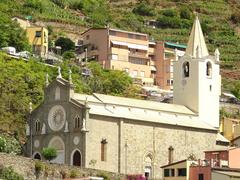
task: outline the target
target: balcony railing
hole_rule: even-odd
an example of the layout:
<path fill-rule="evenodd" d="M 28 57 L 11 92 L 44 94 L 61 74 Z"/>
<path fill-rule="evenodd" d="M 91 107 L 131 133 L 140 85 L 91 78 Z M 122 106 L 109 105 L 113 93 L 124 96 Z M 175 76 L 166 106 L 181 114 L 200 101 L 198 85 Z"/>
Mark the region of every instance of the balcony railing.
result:
<path fill-rule="evenodd" d="M 148 59 L 150 58 L 146 55 L 148 54 L 142 53 L 129 52 L 129 57 L 134 57 L 146 59 Z"/>

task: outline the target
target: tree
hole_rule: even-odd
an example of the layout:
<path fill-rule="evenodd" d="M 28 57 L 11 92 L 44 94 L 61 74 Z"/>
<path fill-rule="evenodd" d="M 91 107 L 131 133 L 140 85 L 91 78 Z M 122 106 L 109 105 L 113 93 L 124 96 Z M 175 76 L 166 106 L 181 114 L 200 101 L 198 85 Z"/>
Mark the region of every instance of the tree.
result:
<path fill-rule="evenodd" d="M 63 37 L 61 37 L 57 39 L 55 43 L 56 46 L 60 46 L 62 49 L 62 53 L 64 53 L 66 51 L 73 50 L 75 49 L 75 45 L 73 41 L 71 39 Z"/>
<path fill-rule="evenodd" d="M 46 160 L 47 159 L 49 161 L 50 161 L 56 158 L 57 157 L 57 153 L 56 149 L 51 147 L 46 147 L 48 148 L 43 148 L 42 153 L 42 154 Z"/>
<path fill-rule="evenodd" d="M 25 50 L 29 50 L 30 48 L 26 35 L 26 34 L 22 28 L 14 21 L 13 21 L 7 16 L 3 13 L 0 12 L 0 48 L 2 47 L 11 46 L 15 47 L 17 50 L 18 51 Z"/>

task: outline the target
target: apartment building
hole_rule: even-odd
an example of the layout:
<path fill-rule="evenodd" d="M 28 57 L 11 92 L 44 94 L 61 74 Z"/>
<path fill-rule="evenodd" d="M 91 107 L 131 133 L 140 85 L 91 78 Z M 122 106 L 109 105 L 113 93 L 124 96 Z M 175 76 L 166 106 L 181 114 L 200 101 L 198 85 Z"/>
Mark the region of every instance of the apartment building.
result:
<path fill-rule="evenodd" d="M 33 53 L 39 55 L 41 57 L 45 57 L 47 55 L 48 51 L 48 30 L 44 27 L 36 27 L 30 26 L 32 27 L 27 27 L 26 31 L 29 43 L 32 47 L 33 51 Z"/>
<path fill-rule="evenodd" d="M 165 58 L 165 42 L 153 42 L 149 40 L 149 36 L 146 34 L 134 32 L 125 31 L 116 29 L 106 28 L 92 28 L 82 33 L 82 53 L 87 49 L 87 55 L 88 59 L 96 59 L 104 68 L 109 69 L 121 70 L 125 71 L 135 80 L 146 86 L 156 85 L 163 89 L 169 90 L 172 89 L 172 72 L 170 66 L 173 59 L 175 59 L 175 50 L 170 48 L 172 56 Z"/>

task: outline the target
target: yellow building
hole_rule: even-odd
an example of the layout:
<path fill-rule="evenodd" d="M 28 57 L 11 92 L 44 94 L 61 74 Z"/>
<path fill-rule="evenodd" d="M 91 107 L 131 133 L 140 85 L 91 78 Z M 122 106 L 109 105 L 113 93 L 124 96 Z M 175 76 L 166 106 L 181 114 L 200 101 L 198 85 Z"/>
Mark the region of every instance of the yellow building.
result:
<path fill-rule="evenodd" d="M 232 140 L 237 137 L 240 136 L 240 119 L 224 118 L 221 121 L 220 127 L 220 131 L 224 136 L 224 137 L 231 141 Z"/>
<path fill-rule="evenodd" d="M 27 27 L 26 31 L 29 42 L 29 43 L 32 47 L 33 51 L 33 53 L 40 56 L 40 57 L 44 57 L 48 52 L 48 30 L 46 28 L 42 27 Z"/>

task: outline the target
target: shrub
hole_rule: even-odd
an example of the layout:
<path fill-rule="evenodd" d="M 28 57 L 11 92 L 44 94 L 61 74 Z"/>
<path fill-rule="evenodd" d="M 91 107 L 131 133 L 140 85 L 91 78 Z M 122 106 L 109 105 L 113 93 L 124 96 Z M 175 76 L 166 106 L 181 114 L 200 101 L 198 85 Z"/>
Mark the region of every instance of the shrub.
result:
<path fill-rule="evenodd" d="M 180 10 L 180 18 L 185 19 L 189 19 L 190 20 L 191 19 L 191 15 L 192 15 L 190 10 L 186 7 L 182 7 Z"/>
<path fill-rule="evenodd" d="M 40 161 L 35 161 L 35 170 L 36 174 L 38 174 L 42 171 L 43 171 L 45 167 L 43 163 Z"/>
<path fill-rule="evenodd" d="M 6 167 L 0 170 L 0 177 L 1 179 L 12 180 L 24 180 L 23 176 L 20 175 L 15 172 L 14 171 L 12 168 L 13 167 Z"/>
<path fill-rule="evenodd" d="M 70 59 L 75 58 L 75 53 L 72 51 L 65 51 L 63 54 L 63 58 L 66 59 Z"/>
<path fill-rule="evenodd" d="M 70 178 L 75 178 L 79 176 L 79 174 L 77 170 L 73 169 L 70 171 Z"/>
<path fill-rule="evenodd" d="M 165 9 L 167 10 L 163 10 L 162 13 L 164 16 L 170 17 L 174 17 L 178 16 L 178 14 L 176 10 L 174 9 Z"/>
<path fill-rule="evenodd" d="M 56 158 L 57 157 L 57 153 L 56 149 L 51 147 L 46 147 L 48 148 L 43 148 L 42 153 L 42 154 L 44 157 L 46 159 L 50 161 Z"/>
<path fill-rule="evenodd" d="M 97 176 L 99 177 L 103 177 L 104 179 L 105 180 L 110 180 L 111 179 L 109 175 L 110 174 L 105 173 L 107 172 L 102 171 L 98 173 Z"/>
<path fill-rule="evenodd" d="M 141 3 L 139 4 L 133 9 L 133 13 L 138 14 L 144 16 L 153 16 L 154 14 L 154 9 L 150 7 L 150 6 L 145 3 Z"/>
<path fill-rule="evenodd" d="M 232 22 L 236 24 L 239 23 L 240 23 L 240 11 L 237 11 L 233 12 L 233 13 L 230 18 Z"/>
<path fill-rule="evenodd" d="M 0 137 L 0 152 L 10 153 L 19 154 L 21 153 L 21 147 L 19 143 L 15 138 L 2 135 Z"/>

